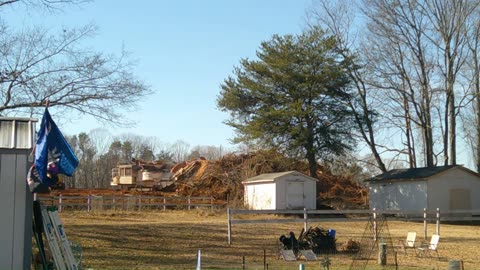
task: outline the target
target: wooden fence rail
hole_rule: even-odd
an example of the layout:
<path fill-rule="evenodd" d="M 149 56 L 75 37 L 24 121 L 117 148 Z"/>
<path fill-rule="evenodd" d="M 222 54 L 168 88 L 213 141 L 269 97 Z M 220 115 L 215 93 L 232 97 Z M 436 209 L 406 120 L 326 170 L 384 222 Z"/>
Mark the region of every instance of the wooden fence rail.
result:
<path fill-rule="evenodd" d="M 470 210 L 440 211 L 440 209 L 430 210 L 425 209 L 421 210 L 410 210 L 406 211 L 398 210 L 379 210 L 375 209 L 371 210 L 309 210 L 305 209 L 301 210 L 253 210 L 235 209 L 227 208 L 228 244 L 232 244 L 232 226 L 235 224 L 261 224 L 284 223 L 304 223 L 304 230 L 307 231 L 309 222 L 348 222 L 367 221 L 372 220 L 375 228 L 379 216 L 383 216 L 388 217 L 388 220 L 409 221 L 415 221 L 419 222 L 423 221 L 424 229 L 424 239 L 427 240 L 427 222 L 436 222 L 436 234 L 440 234 L 440 225 L 441 221 L 480 221 L 480 209 Z M 298 216 L 303 215 L 303 218 L 280 219 L 234 219 L 234 215 L 270 215 L 289 215 Z"/>
<path fill-rule="evenodd" d="M 70 209 L 91 211 L 98 210 L 116 210 L 139 211 L 149 209 L 160 209 L 164 210 L 169 209 L 187 209 L 189 210 L 200 207 L 213 208 L 224 206 L 224 204 L 216 202 L 212 197 L 172 197 L 150 196 L 142 196 L 124 195 L 120 196 L 108 195 L 101 196 L 91 195 L 78 196 L 62 195 L 57 196 L 37 196 L 37 199 L 41 201 L 44 205 L 51 206 L 57 206 L 59 212 Z"/>

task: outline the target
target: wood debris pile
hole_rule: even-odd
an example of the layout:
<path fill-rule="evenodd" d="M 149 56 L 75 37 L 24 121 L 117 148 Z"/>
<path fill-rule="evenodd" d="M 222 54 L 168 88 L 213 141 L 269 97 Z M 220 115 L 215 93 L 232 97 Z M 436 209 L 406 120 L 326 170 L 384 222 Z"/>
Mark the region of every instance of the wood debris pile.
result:
<path fill-rule="evenodd" d="M 166 188 L 171 191 L 175 191 L 179 196 L 210 196 L 220 200 L 229 200 L 233 201 L 242 198 L 244 189 L 241 183 L 244 180 L 265 173 L 271 173 L 295 170 L 308 175 L 308 163 L 289 158 L 273 150 L 269 151 L 262 150 L 253 153 L 245 154 L 230 154 L 217 161 L 213 161 L 202 159 L 197 159 L 177 164 L 172 170 L 173 176 L 176 181 L 173 187 Z M 367 190 L 347 178 L 338 176 L 333 176 L 319 165 L 317 190 L 320 194 L 320 198 L 319 203 L 332 202 L 334 208 L 357 208 L 364 203 L 367 195 Z"/>
<path fill-rule="evenodd" d="M 109 195 L 136 194 L 162 196 L 210 196 L 217 200 L 229 200 L 231 205 L 237 203 L 241 208 L 244 189 L 242 181 L 261 174 L 289 171 L 297 171 L 309 175 L 308 163 L 289 158 L 275 151 L 263 150 L 246 154 L 229 154 L 218 160 L 207 160 L 203 158 L 188 161 L 177 164 L 171 168 L 172 177 L 176 180 L 173 184 L 159 191 L 145 191 L 102 189 L 69 189 L 61 191 L 52 191 L 52 195 L 66 194 L 73 195 Z M 351 209 L 364 207 L 367 194 L 367 190 L 348 178 L 340 176 L 334 176 L 320 165 L 317 174 L 317 190 L 319 194 L 317 206 L 338 209 Z"/>

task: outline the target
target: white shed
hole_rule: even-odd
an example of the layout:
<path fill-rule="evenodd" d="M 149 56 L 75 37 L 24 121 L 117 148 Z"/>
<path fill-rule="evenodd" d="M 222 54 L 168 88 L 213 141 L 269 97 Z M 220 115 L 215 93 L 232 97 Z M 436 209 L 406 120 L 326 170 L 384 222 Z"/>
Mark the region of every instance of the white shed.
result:
<path fill-rule="evenodd" d="M 426 168 L 400 169 L 392 170 L 367 180 L 369 186 L 370 208 L 393 210 L 413 210 L 434 209 L 438 208 L 442 211 L 480 209 L 480 196 L 476 195 L 480 188 L 480 175 L 460 165 L 445 166 Z"/>
<path fill-rule="evenodd" d="M 246 207 L 250 209 L 258 210 L 295 209 L 316 209 L 316 183 L 318 180 L 312 177 L 308 176 L 296 171 L 288 171 L 286 172 L 263 174 L 243 181 L 244 187 L 244 202 Z"/>

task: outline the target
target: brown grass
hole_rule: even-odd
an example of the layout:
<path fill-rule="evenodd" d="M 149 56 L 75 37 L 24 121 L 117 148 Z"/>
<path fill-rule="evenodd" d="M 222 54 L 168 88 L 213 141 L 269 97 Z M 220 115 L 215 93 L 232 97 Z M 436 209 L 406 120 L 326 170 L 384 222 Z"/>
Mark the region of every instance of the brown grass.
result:
<path fill-rule="evenodd" d="M 299 261 L 295 262 L 286 262 L 278 259 L 276 242 L 279 236 L 293 230 L 297 236 L 303 226 L 302 223 L 233 225 L 233 243 L 230 247 L 227 243 L 227 232 L 226 211 L 193 210 L 191 211 L 107 212 L 98 213 L 72 212 L 60 213 L 66 232 L 70 240 L 80 243 L 83 249 L 83 263 L 85 268 L 98 269 L 195 269 L 197 252 L 200 248 L 202 255 L 202 269 L 242 269 L 242 261 L 244 256 L 246 264 L 245 269 L 263 269 L 263 257 L 265 249 L 268 269 L 297 269 L 300 263 L 304 263 L 307 269 L 320 269 L 320 261 L 312 262 Z M 442 225 L 439 252 L 442 259 L 416 257 L 412 250 L 406 255 L 398 252 L 399 269 L 447 269 L 449 260 L 463 260 L 465 269 L 478 269 L 480 236 L 480 226 L 464 225 Z M 334 228 L 337 232 L 337 240 L 338 246 L 349 239 L 359 239 L 363 234 L 366 222 L 352 222 L 334 223 L 326 222 L 309 224 L 324 228 Z M 400 239 L 405 239 L 408 231 L 416 231 L 418 241 L 423 239 L 423 223 L 388 222 L 390 234 L 395 243 Z M 330 255 L 332 263 L 330 269 L 348 269 L 352 261 L 352 255 Z M 367 269 L 377 269 L 375 260 L 370 260 Z M 434 224 L 429 224 L 428 229 L 429 237 L 435 230 Z M 388 257 L 389 269 L 396 269 L 392 266 L 393 257 Z"/>

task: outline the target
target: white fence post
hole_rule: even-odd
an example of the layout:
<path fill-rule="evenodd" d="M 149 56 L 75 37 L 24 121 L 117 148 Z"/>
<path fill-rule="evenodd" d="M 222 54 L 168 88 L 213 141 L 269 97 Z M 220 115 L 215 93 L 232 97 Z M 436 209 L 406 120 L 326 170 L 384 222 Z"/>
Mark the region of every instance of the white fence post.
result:
<path fill-rule="evenodd" d="M 423 217 L 424 221 L 424 238 L 426 241 L 427 237 L 427 210 L 425 207 L 424 209 Z"/>
<path fill-rule="evenodd" d="M 166 208 L 166 197 L 163 197 L 163 209 L 165 212 Z"/>
<path fill-rule="evenodd" d="M 58 212 L 62 212 L 62 194 L 60 194 L 58 198 Z"/>
<path fill-rule="evenodd" d="M 373 208 L 373 223 L 374 237 L 374 241 L 378 240 L 377 239 L 377 219 L 376 208 Z"/>
<path fill-rule="evenodd" d="M 91 198 L 89 193 L 87 196 L 87 212 L 90 212 L 91 210 Z"/>
<path fill-rule="evenodd" d="M 231 223 L 231 209 L 229 208 L 227 208 L 227 212 L 228 228 L 228 244 L 231 245 L 232 241 L 231 236 L 232 232 L 230 231 L 232 230 Z"/>
<path fill-rule="evenodd" d="M 436 234 L 440 235 L 440 211 L 438 207 L 436 210 Z"/>
<path fill-rule="evenodd" d="M 307 230 L 308 224 L 308 215 L 307 208 L 304 208 L 304 232 L 308 231 Z"/>

